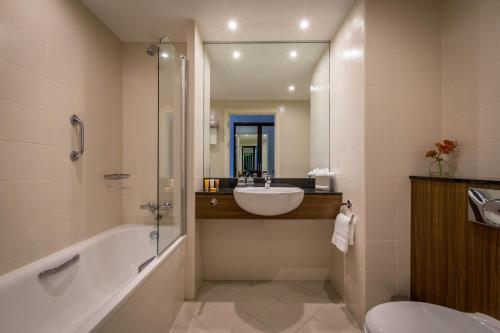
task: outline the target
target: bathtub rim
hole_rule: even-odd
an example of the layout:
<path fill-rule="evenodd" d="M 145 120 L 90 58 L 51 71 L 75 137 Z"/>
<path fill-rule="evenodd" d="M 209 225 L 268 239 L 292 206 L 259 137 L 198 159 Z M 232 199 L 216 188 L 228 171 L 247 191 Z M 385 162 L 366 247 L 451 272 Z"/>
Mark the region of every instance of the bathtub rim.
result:
<path fill-rule="evenodd" d="M 94 332 L 100 328 L 112 315 L 147 279 L 159 266 L 165 260 L 173 254 L 186 238 L 186 234 L 181 234 L 163 251 L 159 255 L 155 253 L 155 259 L 140 272 L 131 278 L 122 286 L 102 300 L 92 311 L 87 317 L 77 318 L 73 326 L 69 329 L 67 333 L 73 333 Z M 10 284 L 16 283 L 19 276 L 33 276 L 32 272 L 38 272 L 54 264 L 59 262 L 63 259 L 76 253 L 80 253 L 82 249 L 92 246 L 97 243 L 110 236 L 123 230 L 142 229 L 146 227 L 147 229 L 156 230 L 156 225 L 142 224 L 121 224 L 78 242 L 32 262 L 26 265 L 0 276 L 0 288 L 8 288 Z"/>
<path fill-rule="evenodd" d="M 97 306 L 94 313 L 78 327 L 73 331 L 76 333 L 80 333 L 97 332 L 112 316 L 133 294 L 136 290 L 140 288 L 155 271 L 159 268 L 160 264 L 170 257 L 186 239 L 186 235 L 180 235 L 161 253 L 155 256 L 155 259 L 140 272 L 130 280 L 121 288 L 114 293 Z"/>

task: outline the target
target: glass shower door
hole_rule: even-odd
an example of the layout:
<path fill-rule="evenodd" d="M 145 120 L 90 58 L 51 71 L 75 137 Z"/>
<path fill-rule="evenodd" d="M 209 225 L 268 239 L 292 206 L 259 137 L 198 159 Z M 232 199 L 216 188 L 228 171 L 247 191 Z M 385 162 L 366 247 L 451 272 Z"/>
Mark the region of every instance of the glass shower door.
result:
<path fill-rule="evenodd" d="M 157 244 L 158 255 L 183 234 L 184 217 L 183 208 L 185 187 L 184 162 L 185 129 L 186 83 L 185 77 L 187 62 L 185 58 L 179 54 L 173 44 L 167 43 L 159 45 L 158 60 L 158 159 L 157 198 L 158 202 L 157 223 L 158 233 Z"/>

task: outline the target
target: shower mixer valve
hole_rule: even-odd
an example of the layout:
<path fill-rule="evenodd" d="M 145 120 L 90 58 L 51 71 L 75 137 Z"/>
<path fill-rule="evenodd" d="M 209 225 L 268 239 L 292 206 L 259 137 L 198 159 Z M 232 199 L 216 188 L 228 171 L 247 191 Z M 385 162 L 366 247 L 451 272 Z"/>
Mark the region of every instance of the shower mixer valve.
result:
<path fill-rule="evenodd" d="M 168 210 L 173 208 L 172 204 L 170 202 L 166 202 L 162 204 L 157 205 L 157 204 L 150 202 L 149 202 L 146 204 L 140 205 L 141 210 L 142 209 L 146 209 L 150 211 L 154 214 L 161 210 Z"/>

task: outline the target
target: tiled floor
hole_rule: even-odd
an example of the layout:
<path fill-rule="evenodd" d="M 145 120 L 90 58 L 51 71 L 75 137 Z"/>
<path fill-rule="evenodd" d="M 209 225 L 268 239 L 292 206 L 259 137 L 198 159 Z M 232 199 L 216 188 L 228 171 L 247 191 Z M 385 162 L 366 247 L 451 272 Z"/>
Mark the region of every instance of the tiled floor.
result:
<path fill-rule="evenodd" d="M 204 282 L 196 301 L 185 302 L 172 328 L 170 333 L 226 333 L 230 332 L 241 333 L 314 333 L 361 332 L 347 311 L 345 305 L 340 302 L 329 283 L 315 282 L 274 281 L 270 282 Z"/>

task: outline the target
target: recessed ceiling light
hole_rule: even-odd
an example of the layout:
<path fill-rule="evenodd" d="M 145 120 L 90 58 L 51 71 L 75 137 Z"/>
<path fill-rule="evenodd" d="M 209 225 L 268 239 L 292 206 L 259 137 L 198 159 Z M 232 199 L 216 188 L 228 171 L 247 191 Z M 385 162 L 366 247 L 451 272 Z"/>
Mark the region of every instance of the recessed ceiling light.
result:
<path fill-rule="evenodd" d="M 234 59 L 239 59 L 241 55 L 239 51 L 234 51 L 232 55 Z"/>
<path fill-rule="evenodd" d="M 233 20 L 229 20 L 231 21 L 228 21 L 227 25 L 230 30 L 236 30 L 238 26 L 237 22 Z"/>
<path fill-rule="evenodd" d="M 169 54 L 165 52 L 162 52 L 161 55 L 163 58 L 168 58 L 169 56 Z"/>
<path fill-rule="evenodd" d="M 294 85 L 290 85 L 288 88 L 289 91 L 291 92 L 295 91 L 295 86 Z"/>
<path fill-rule="evenodd" d="M 307 20 L 302 20 L 300 23 L 300 28 L 303 29 L 307 29 L 309 26 L 309 21 Z"/>
<path fill-rule="evenodd" d="M 291 59 L 292 58 L 296 58 L 298 54 L 297 51 L 293 50 L 292 50 L 289 55 Z"/>

